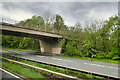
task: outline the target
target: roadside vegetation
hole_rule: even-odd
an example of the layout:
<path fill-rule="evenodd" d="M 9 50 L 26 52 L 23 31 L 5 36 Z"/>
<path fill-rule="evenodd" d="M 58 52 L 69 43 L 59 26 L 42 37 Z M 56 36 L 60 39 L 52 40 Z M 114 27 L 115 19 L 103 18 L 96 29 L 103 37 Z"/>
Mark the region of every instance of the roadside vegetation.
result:
<path fill-rule="evenodd" d="M 106 62 L 111 63 L 120 64 L 119 60 L 106 59 L 102 59 L 94 58 L 86 57 L 74 56 L 70 56 L 63 54 L 58 54 L 55 56 L 59 56 L 71 58 L 80 59 L 93 61 Z"/>
<path fill-rule="evenodd" d="M 23 68 L 23 66 L 17 64 L 9 63 L 11 62 L 2 61 L 2 66 L 16 73 L 19 73 L 20 75 L 24 75 L 26 78 L 36 80 L 34 79 L 40 78 L 38 79 L 42 78 L 45 78 L 42 74 L 38 73 L 31 69 L 25 68 Z"/>
<path fill-rule="evenodd" d="M 63 35 L 64 40 L 60 41 L 63 42 L 62 49 L 62 54 L 63 56 L 76 57 L 81 57 L 81 59 L 88 59 L 111 62 L 119 63 L 120 57 L 119 51 L 120 49 L 120 41 L 119 43 L 120 37 L 120 29 L 117 27 L 120 25 L 120 21 L 116 15 L 111 17 L 109 17 L 109 19 L 102 21 L 95 21 L 91 23 L 87 22 L 86 23 L 85 25 L 81 25 L 80 22 L 79 22 L 72 26 L 69 26 L 65 25 L 64 20 L 60 15 L 56 14 L 55 16 L 51 17 L 44 18 L 41 16 L 34 16 L 30 19 L 25 20 L 27 21 L 22 21 L 18 23 L 15 24 L 15 25 L 27 28 L 44 31 L 58 33 Z M 12 36 L 2 35 L 2 46 L 6 48 L 11 48 L 26 49 L 39 50 L 40 48 L 39 41 L 40 40 L 31 38 L 23 37 L 18 37 Z"/>
<path fill-rule="evenodd" d="M 21 59 L 13 58 L 12 56 L 12 58 L 9 56 L 2 56 L 9 59 L 17 60 L 17 61 L 25 63 L 31 65 L 36 66 L 42 68 L 48 69 L 52 71 L 58 72 L 64 74 L 66 74 L 72 76 L 77 77 L 81 79 L 91 79 L 92 77 L 92 80 L 99 80 L 97 79 L 102 80 L 108 80 L 110 79 L 99 77 L 94 75 L 93 74 L 91 78 L 91 73 L 84 73 L 77 71 L 70 70 L 66 70 L 66 69 L 53 66 L 51 66 L 43 64 L 30 61 L 28 61 Z"/>

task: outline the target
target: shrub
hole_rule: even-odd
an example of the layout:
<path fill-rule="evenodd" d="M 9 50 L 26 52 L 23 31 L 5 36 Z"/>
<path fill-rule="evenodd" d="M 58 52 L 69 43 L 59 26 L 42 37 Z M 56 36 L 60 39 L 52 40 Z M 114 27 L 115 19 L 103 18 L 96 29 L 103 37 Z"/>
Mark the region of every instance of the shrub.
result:
<path fill-rule="evenodd" d="M 105 54 L 107 54 L 100 51 L 97 51 L 96 55 L 95 56 L 96 58 L 101 59 L 105 58 Z"/>
<path fill-rule="evenodd" d="M 109 52 L 106 56 L 106 58 L 112 59 L 113 55 L 114 57 L 114 52 Z"/>

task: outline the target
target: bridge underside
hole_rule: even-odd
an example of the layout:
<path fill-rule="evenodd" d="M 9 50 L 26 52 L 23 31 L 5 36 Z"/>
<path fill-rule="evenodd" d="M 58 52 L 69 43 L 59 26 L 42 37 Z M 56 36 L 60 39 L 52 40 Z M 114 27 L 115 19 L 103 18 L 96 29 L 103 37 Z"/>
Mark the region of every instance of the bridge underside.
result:
<path fill-rule="evenodd" d="M 37 34 L 34 34 L 30 33 L 30 30 L 27 34 L 27 30 L 26 32 L 24 31 L 25 32 L 20 31 L 22 30 L 18 31 L 19 30 L 15 31 L 17 29 L 14 29 L 14 31 L 8 30 L 10 29 L 4 29 L 0 28 L 0 29 L 2 33 L 0 33 L 0 34 L 5 35 L 9 35 L 13 36 L 24 37 L 35 38 L 40 40 L 40 48 L 42 49 L 40 49 L 42 53 L 56 54 L 60 54 L 61 50 L 61 43 L 59 42 L 57 37 L 51 37 Z"/>

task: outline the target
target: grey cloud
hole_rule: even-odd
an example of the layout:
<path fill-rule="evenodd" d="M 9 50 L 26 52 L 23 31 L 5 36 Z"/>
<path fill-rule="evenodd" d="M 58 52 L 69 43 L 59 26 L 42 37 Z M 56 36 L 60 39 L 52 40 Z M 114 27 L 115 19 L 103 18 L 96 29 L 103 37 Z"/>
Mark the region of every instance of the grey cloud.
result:
<path fill-rule="evenodd" d="M 120 0 L 4 0 L 1 2 L 118 2 Z"/>
<path fill-rule="evenodd" d="M 14 10 L 19 9 L 23 10 L 25 12 L 29 12 L 33 14 L 34 15 L 42 15 L 46 13 L 47 12 L 48 12 L 53 15 L 58 14 L 60 14 L 64 19 L 65 20 L 72 23 L 75 22 L 73 23 L 78 22 L 82 22 L 92 20 L 94 20 L 98 18 L 95 16 L 93 17 L 89 16 L 90 12 L 93 11 L 99 13 L 105 13 L 106 16 L 108 12 L 108 14 L 110 13 L 112 14 L 113 12 L 117 12 L 118 8 L 117 7 L 117 2 L 4 2 L 2 3 L 3 5 L 3 9 L 10 11 L 13 11 L 14 13 Z"/>

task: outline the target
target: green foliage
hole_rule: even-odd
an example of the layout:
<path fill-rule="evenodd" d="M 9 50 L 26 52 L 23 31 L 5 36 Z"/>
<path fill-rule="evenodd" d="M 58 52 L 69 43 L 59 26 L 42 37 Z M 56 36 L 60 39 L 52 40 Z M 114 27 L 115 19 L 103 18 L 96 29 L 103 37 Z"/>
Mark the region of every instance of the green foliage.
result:
<path fill-rule="evenodd" d="M 73 41 L 71 41 L 67 43 L 66 48 L 66 53 L 71 56 L 78 54 L 77 53 L 76 47 L 75 44 L 77 42 Z"/>
<path fill-rule="evenodd" d="M 12 36 L 2 35 L 2 45 L 3 47 L 12 48 L 26 49 L 27 49 L 39 50 L 40 48 L 39 41 L 40 40 L 31 38 L 23 37 L 18 37 Z"/>
<path fill-rule="evenodd" d="M 106 56 L 106 58 L 112 59 L 113 58 L 114 60 L 114 57 L 118 56 L 118 48 L 112 47 L 111 53 L 110 51 Z"/>
<path fill-rule="evenodd" d="M 44 19 L 40 16 L 34 16 L 30 19 L 25 20 L 27 21 L 22 21 L 18 23 L 15 24 L 18 26 L 20 26 L 28 28 L 36 29 L 45 30 L 45 24 Z"/>
<path fill-rule="evenodd" d="M 102 59 L 112 59 L 116 60 L 119 59 L 118 54 L 119 56 L 118 51 L 120 49 L 119 45 L 120 47 L 119 41 L 119 37 L 118 33 L 120 32 L 119 28 L 117 27 L 118 25 L 119 19 L 118 21 L 118 16 L 113 16 L 115 17 L 110 17 L 109 20 L 107 20 L 103 22 L 100 22 L 102 23 L 95 21 L 97 22 L 92 23 L 91 25 L 87 23 L 85 27 L 86 28 L 82 28 L 79 22 L 79 24 L 77 23 L 74 27 L 72 26 L 66 33 L 68 34 L 64 34 L 67 39 L 68 39 L 66 45 L 66 47 L 64 47 L 64 52 L 65 50 L 64 54 L 66 53 L 67 55 L 72 56 L 77 56 L 86 57 Z"/>
<path fill-rule="evenodd" d="M 91 57 L 95 54 L 93 54 L 95 50 L 94 51 L 93 45 L 89 42 L 85 42 L 83 45 L 83 53 L 84 53 L 86 57 Z"/>
<path fill-rule="evenodd" d="M 43 76 L 39 73 L 37 73 L 33 70 L 25 68 L 24 68 L 20 65 L 14 64 L 7 62 L 2 61 L 2 66 L 3 66 L 15 72 L 25 76 L 25 77 L 30 78 L 44 78 L 44 76 Z"/>
<path fill-rule="evenodd" d="M 54 27 L 55 31 L 58 31 L 56 32 L 61 33 L 61 31 L 67 28 L 64 24 L 64 20 L 63 19 L 60 15 L 56 14 L 55 22 L 54 23 Z"/>
<path fill-rule="evenodd" d="M 99 51 L 97 51 L 97 55 L 96 53 L 95 58 L 101 59 L 105 58 L 106 54 L 106 53 Z"/>
<path fill-rule="evenodd" d="M 114 60 L 120 60 L 120 57 L 117 55 L 112 58 Z"/>
<path fill-rule="evenodd" d="M 16 25 L 24 27 L 29 28 L 40 30 L 50 31 L 60 33 L 62 34 L 66 41 L 65 42 L 63 45 L 62 50 L 64 54 L 71 56 L 76 56 L 94 58 L 103 59 L 113 59 L 115 60 L 120 58 L 115 56 L 120 56 L 120 55 L 118 52 L 118 50 L 120 50 L 120 29 L 118 28 L 119 24 L 120 21 L 116 15 L 109 18 L 109 19 L 102 22 L 94 21 L 93 23 L 89 24 L 86 22 L 85 26 L 83 26 L 78 22 L 73 26 L 69 26 L 69 27 L 64 24 L 64 20 L 60 15 L 56 14 L 57 15 L 53 16 L 55 18 L 52 18 L 48 17 L 46 22 L 43 20 L 45 19 L 40 16 L 34 16 L 30 19 L 25 20 L 27 21 L 22 21 L 16 24 Z M 27 38 L 23 37 L 25 38 L 18 37 L 8 36 L 3 35 L 2 38 L 2 46 L 10 48 L 30 49 L 38 49 L 40 48 L 39 44 L 39 40 L 35 39 Z"/>

